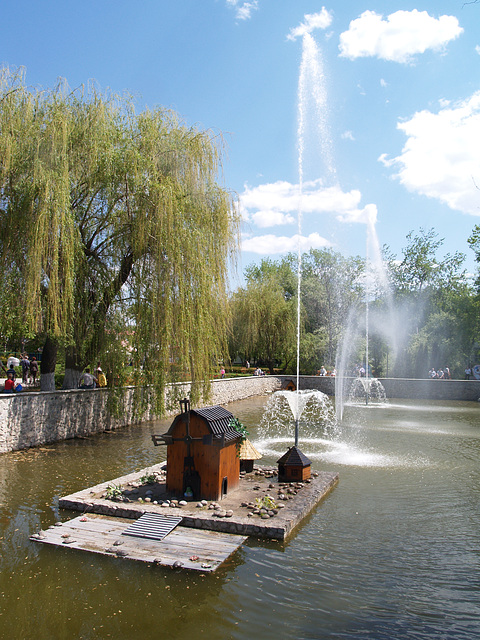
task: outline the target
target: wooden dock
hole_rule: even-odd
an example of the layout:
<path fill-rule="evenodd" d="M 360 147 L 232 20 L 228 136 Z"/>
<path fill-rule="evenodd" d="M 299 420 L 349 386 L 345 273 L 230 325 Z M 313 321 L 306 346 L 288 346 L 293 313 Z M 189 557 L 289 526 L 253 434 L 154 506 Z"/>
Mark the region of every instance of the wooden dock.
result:
<path fill-rule="evenodd" d="M 123 534 L 131 525 L 132 521 L 121 518 L 113 518 L 92 514 L 88 514 L 53 526 L 32 536 L 32 540 L 47 544 L 151 563 L 175 568 L 179 567 L 204 572 L 213 572 L 246 540 L 245 536 L 177 526 L 161 540 L 155 540 L 144 537 L 135 537 Z"/>

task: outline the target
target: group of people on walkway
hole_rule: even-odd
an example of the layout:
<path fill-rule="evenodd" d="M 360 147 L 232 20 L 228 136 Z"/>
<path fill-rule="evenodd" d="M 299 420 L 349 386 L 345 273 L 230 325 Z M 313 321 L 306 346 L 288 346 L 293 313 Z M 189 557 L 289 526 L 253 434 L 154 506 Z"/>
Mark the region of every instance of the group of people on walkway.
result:
<path fill-rule="evenodd" d="M 17 358 L 9 358 L 8 363 L 8 368 L 0 361 L 1 366 L 6 374 L 6 379 L 4 385 L 4 393 L 12 393 L 21 391 L 28 385 L 36 386 L 39 369 L 38 361 L 34 355 L 30 360 L 25 352 L 19 361 Z M 22 372 L 22 383 L 16 381 L 17 375 L 15 367 L 15 364 L 20 365 Z"/>
<path fill-rule="evenodd" d="M 430 379 L 451 379 L 451 375 L 449 367 L 445 366 L 444 369 L 440 368 L 441 369 L 436 370 L 432 367 L 429 371 L 429 375 L 428 373 Z"/>
<path fill-rule="evenodd" d="M 88 366 L 80 377 L 78 386 L 82 389 L 93 389 L 97 387 L 103 387 L 107 386 L 107 382 L 106 377 L 102 370 L 99 362 L 95 371 L 95 374 L 92 373 L 90 368 Z"/>
<path fill-rule="evenodd" d="M 0 365 L 6 375 L 3 392 L 6 393 L 14 393 L 22 391 L 28 386 L 36 386 L 39 369 L 39 363 L 34 355 L 30 360 L 26 354 L 22 354 L 21 359 L 11 358 L 7 361 L 8 368 L 0 361 Z M 94 375 L 88 366 L 80 377 L 78 386 L 82 389 L 93 389 L 96 387 L 103 387 L 107 386 L 107 379 L 101 368 L 99 362 Z M 17 372 L 14 365 L 20 366 L 22 373 L 22 382 L 17 381 Z"/>
<path fill-rule="evenodd" d="M 335 377 L 336 375 L 336 369 L 334 368 L 329 372 L 325 367 L 323 364 L 322 366 L 317 372 L 317 376 L 321 376 L 322 377 L 327 376 L 331 376 Z"/>

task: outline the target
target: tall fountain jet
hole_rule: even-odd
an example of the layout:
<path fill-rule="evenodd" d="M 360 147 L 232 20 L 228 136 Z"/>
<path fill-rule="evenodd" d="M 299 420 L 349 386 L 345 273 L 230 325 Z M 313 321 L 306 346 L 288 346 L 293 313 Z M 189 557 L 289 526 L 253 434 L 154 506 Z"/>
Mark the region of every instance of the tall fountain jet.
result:
<path fill-rule="evenodd" d="M 297 297 L 297 342 L 296 399 L 293 411 L 295 419 L 295 445 L 298 446 L 298 424 L 302 409 L 300 399 L 300 341 L 301 319 L 301 290 L 302 242 L 303 195 L 305 176 L 306 140 L 311 132 L 316 143 L 315 148 L 320 150 L 320 156 L 324 166 L 324 179 L 330 183 L 335 182 L 335 172 L 332 157 L 332 148 L 327 115 L 327 97 L 324 68 L 321 53 L 313 37 L 308 33 L 304 33 L 302 39 L 302 56 L 299 75 L 298 90 L 297 138 L 298 160 L 299 201 L 298 208 L 298 274 Z"/>

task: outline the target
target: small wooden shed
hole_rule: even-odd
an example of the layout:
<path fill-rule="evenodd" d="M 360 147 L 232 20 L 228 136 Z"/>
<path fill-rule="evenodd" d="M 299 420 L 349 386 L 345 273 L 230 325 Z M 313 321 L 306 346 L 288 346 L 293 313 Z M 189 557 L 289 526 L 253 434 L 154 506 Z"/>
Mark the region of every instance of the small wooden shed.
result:
<path fill-rule="evenodd" d="M 301 451 L 297 446 L 293 446 L 277 461 L 278 467 L 278 482 L 297 482 L 306 480 L 311 477 L 311 462 Z"/>
<path fill-rule="evenodd" d="M 288 379 L 283 382 L 281 389 L 283 390 L 292 391 L 296 391 L 296 386 L 295 382 L 291 379 Z"/>
<path fill-rule="evenodd" d="M 240 471 L 244 471 L 248 473 L 252 472 L 254 465 L 254 461 L 262 458 L 262 456 L 250 441 L 246 437 L 240 445 L 239 455 L 240 461 Z"/>
<path fill-rule="evenodd" d="M 155 445 L 167 444 L 167 468 L 166 487 L 168 491 L 179 496 L 191 497 L 197 499 L 218 500 L 239 485 L 240 461 L 237 444 L 243 436 L 231 426 L 233 414 L 221 406 L 215 406 L 198 409 L 190 409 L 189 401 L 185 400 L 181 402 L 183 412 L 175 417 L 167 433 L 161 436 L 152 436 Z"/>

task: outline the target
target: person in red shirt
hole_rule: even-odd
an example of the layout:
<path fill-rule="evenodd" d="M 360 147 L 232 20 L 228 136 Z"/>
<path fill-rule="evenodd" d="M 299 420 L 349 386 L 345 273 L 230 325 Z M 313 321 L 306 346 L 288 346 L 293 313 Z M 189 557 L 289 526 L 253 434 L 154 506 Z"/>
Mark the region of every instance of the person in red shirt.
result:
<path fill-rule="evenodd" d="M 7 393 L 13 393 L 15 389 L 15 383 L 13 373 L 10 371 L 7 372 L 7 377 L 5 381 L 4 390 Z"/>

